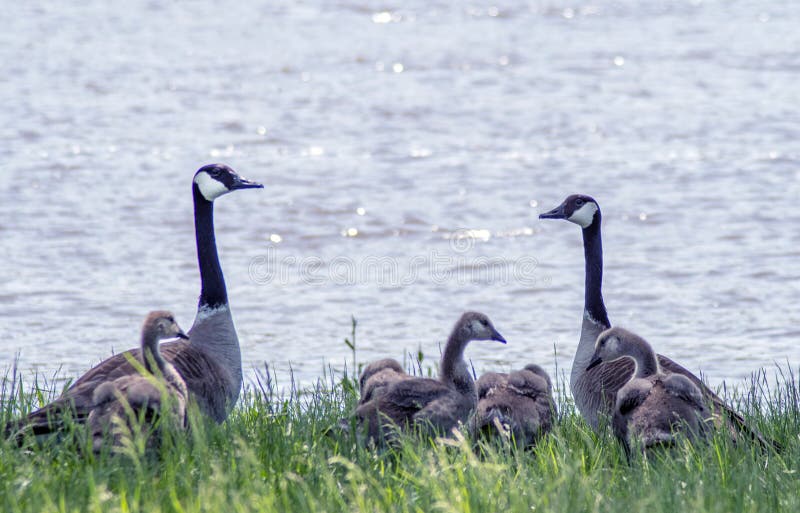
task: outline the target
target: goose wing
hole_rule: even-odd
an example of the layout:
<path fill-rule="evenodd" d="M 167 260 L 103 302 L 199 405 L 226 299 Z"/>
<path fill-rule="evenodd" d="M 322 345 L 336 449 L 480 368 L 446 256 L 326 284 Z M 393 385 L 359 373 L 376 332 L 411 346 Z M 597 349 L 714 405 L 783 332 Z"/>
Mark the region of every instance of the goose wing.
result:
<path fill-rule="evenodd" d="M 617 393 L 631 378 L 634 372 L 634 364 L 629 358 L 623 358 L 615 361 L 605 362 L 585 372 L 582 382 L 596 393 L 600 394 L 602 398 L 602 403 L 606 409 L 605 412 L 612 412 L 617 401 Z"/>
<path fill-rule="evenodd" d="M 396 407 L 414 413 L 422 409 L 431 402 L 446 395 L 452 390 L 448 387 L 438 380 L 427 378 L 416 378 L 396 382 L 389 387 L 386 394 L 380 401 L 382 403 L 390 403 Z"/>
<path fill-rule="evenodd" d="M 696 376 L 691 372 L 679 364 L 664 356 L 658 354 L 659 363 L 663 370 L 668 371 L 669 378 L 681 376 L 689 380 L 690 383 L 694 384 L 702 395 L 717 406 L 727 409 L 729 409 L 720 398 Z"/>
<path fill-rule="evenodd" d="M 448 387 L 436 380 L 425 378 L 410 378 L 393 383 L 387 387 L 384 393 L 358 406 L 355 413 L 361 427 L 365 432 L 368 438 L 374 441 L 378 441 L 391 436 L 391 431 L 386 431 L 387 422 L 403 428 L 412 423 L 415 415 L 433 401 L 445 395 L 450 391 Z"/>
<path fill-rule="evenodd" d="M 755 440 L 763 447 L 781 448 L 780 444 L 763 436 L 760 432 L 750 427 L 742 416 L 730 407 L 700 379 L 687 369 L 665 356 L 658 354 L 658 360 L 661 368 L 669 373 L 683 375 L 696 385 L 703 397 L 704 403 L 711 403 L 714 411 L 722 414 L 728 421 L 734 430 L 743 434 L 748 438 Z M 634 371 L 634 365 L 630 359 L 625 358 L 616 361 L 604 363 L 589 370 L 583 380 L 584 383 L 591 383 L 591 388 L 602 395 L 603 402 L 612 411 L 612 406 L 617 403 L 617 396 L 616 391 L 620 390 L 631 377 Z"/>
<path fill-rule="evenodd" d="M 127 359 L 131 357 L 140 361 L 140 348 L 132 350 L 112 356 L 91 369 L 72 384 L 59 398 L 19 420 L 8 423 L 4 428 L 5 436 L 14 435 L 21 439 L 23 432 L 30 432 L 36 435 L 50 434 L 63 428 L 63 417 L 69 413 L 77 423 L 85 422 L 94 404 L 93 397 L 95 390 L 104 383 L 109 383 L 127 376 L 139 376 L 138 370 Z M 190 396 L 196 400 L 201 410 L 219 422 L 225 419 L 219 414 L 227 409 L 227 399 L 232 392 L 229 385 L 232 381 L 225 369 L 203 351 L 184 341 L 172 341 L 159 345 L 162 356 L 174 366 L 177 372 L 183 379 Z"/>
<path fill-rule="evenodd" d="M 173 365 L 178 374 L 182 377 L 190 394 L 199 396 L 198 401 L 202 406 L 204 401 L 199 398 L 209 398 L 212 390 L 221 393 L 219 386 L 226 387 L 228 373 L 215 360 L 204 351 L 183 340 L 161 343 L 160 351 L 165 360 Z M 81 401 L 87 393 L 103 382 L 112 381 L 125 376 L 138 375 L 138 372 L 130 362 L 130 357 L 141 362 L 141 350 L 137 348 L 113 356 L 103 361 L 83 375 L 64 393 L 63 397 L 70 397 L 74 399 L 78 408 L 85 401 Z"/>
<path fill-rule="evenodd" d="M 738 432 L 744 434 L 747 438 L 757 441 L 761 447 L 765 448 L 770 447 L 776 450 L 781 450 L 782 446 L 777 442 L 764 436 L 756 429 L 750 427 L 742 415 L 737 412 L 730 407 L 699 378 L 679 364 L 664 356 L 658 355 L 659 363 L 663 369 L 671 373 L 684 376 L 690 380 L 700 391 L 702 395 L 704 405 L 710 403 L 715 413 L 721 412 L 728 421 L 734 432 Z"/>
<path fill-rule="evenodd" d="M 445 393 L 441 393 L 435 398 L 430 401 L 413 416 L 415 423 L 420 424 L 427 425 L 442 433 L 448 433 L 462 423 L 466 423 L 470 414 L 475 406 L 474 397 L 468 397 L 461 394 L 454 390 L 448 389 Z"/>
<path fill-rule="evenodd" d="M 606 404 L 613 405 L 616 401 L 616 391 L 620 390 L 631 378 L 634 370 L 634 365 L 630 359 L 625 358 L 611 362 L 606 362 L 587 371 L 588 380 L 593 383 L 602 390 Z M 705 385 L 698 377 L 685 368 L 664 355 L 657 355 L 660 366 L 666 371 L 673 374 L 679 374 L 685 376 L 697 386 L 705 397 L 721 409 L 733 413 L 712 390 Z"/>

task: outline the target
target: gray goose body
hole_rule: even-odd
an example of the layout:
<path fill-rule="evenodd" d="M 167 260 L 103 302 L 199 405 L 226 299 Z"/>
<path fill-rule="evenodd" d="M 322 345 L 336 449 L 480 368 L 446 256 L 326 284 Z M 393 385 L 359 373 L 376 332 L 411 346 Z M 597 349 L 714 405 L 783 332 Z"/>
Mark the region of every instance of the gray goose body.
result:
<path fill-rule="evenodd" d="M 548 374 L 538 365 L 531 364 L 522 369 L 508 374 L 500 373 L 485 373 L 477 380 L 478 403 L 471 425 L 475 435 L 496 436 L 502 433 L 511 436 L 518 447 L 533 446 L 541 436 L 553 429 L 556 413 L 556 406 L 552 396 L 552 385 Z"/>
<path fill-rule="evenodd" d="M 185 381 L 191 399 L 197 402 L 201 412 L 218 422 L 223 422 L 237 401 L 242 384 L 242 367 L 239 343 L 228 303 L 227 292 L 216 248 L 213 217 L 213 205 L 216 198 L 234 190 L 264 187 L 244 179 L 227 166 L 220 164 L 212 164 L 200 168 L 195 175 L 192 184 L 198 265 L 201 277 L 201 290 L 196 317 L 188 333 L 189 339 L 164 343 L 161 347 L 162 356 L 173 365 Z M 69 414 L 78 422 L 84 422 L 92 406 L 94 390 L 104 383 L 137 373 L 127 357 L 141 360 L 141 349 L 134 349 L 108 358 L 83 375 L 56 400 L 18 421 L 14 421 L 5 426 L 5 433 L 20 436 L 26 431 L 36 435 L 47 434 L 60 429 L 62 416 Z"/>
<path fill-rule="evenodd" d="M 622 328 L 615 327 L 601 333 L 597 340 L 593 357 L 588 367 L 598 366 L 601 362 L 612 362 L 624 358 L 632 361 L 635 369 L 630 380 L 618 390 L 612 420 L 613 431 L 625 448 L 626 454 L 630 455 L 631 446 L 638 446 L 645 450 L 656 446 L 672 444 L 679 433 L 691 439 L 705 435 L 714 419 L 705 402 L 700 388 L 684 375 L 670 372 L 662 369 L 651 346 L 642 338 Z"/>
<path fill-rule="evenodd" d="M 474 312 L 466 312 L 457 322 L 446 343 L 440 364 L 440 375 L 438 379 L 408 377 L 404 379 L 398 379 L 388 384 L 384 391 L 358 407 L 356 411 L 357 421 L 369 440 L 379 443 L 391 440 L 395 429 L 415 429 L 446 434 L 467 420 L 477 403 L 475 385 L 462 353 L 471 340 L 490 340 L 505 341 L 485 315 Z"/>
<path fill-rule="evenodd" d="M 587 370 L 597 337 L 611 326 L 602 295 L 603 257 L 601 231 L 601 213 L 597 202 L 587 195 L 570 195 L 558 207 L 540 215 L 540 219 L 564 219 L 579 225 L 582 229 L 585 260 L 585 279 L 583 319 L 581 333 L 570 376 L 571 391 L 581 415 L 596 431 L 599 427 L 599 418 L 611 418 L 616 402 L 617 392 L 633 375 L 634 365 L 628 358 L 602 364 Z M 725 418 L 734 434 L 741 433 L 765 446 L 779 447 L 776 443 L 766 439 L 759 433 L 747 425 L 743 417 L 724 403 L 714 392 L 689 370 L 663 355 L 656 355 L 660 367 L 666 371 L 684 376 L 699 388 L 705 401 L 711 404 L 714 414 Z"/>
<path fill-rule="evenodd" d="M 143 325 L 141 354 L 147 355 L 139 361 L 147 372 L 143 375 L 138 373 L 124 375 L 114 380 L 104 382 L 94 389 L 92 403 L 87 419 L 92 438 L 92 448 L 96 452 L 101 449 L 106 438 L 110 435 L 113 440 L 113 445 L 118 446 L 125 433 L 120 430 L 120 424 L 127 426 L 127 432 L 132 434 L 139 427 L 146 428 L 158 418 L 163 422 L 169 422 L 181 428 L 186 424 L 186 402 L 188 395 L 187 386 L 175 367 L 164 359 L 159 350 L 159 342 L 163 339 L 175 338 L 188 339 L 176 323 L 172 314 L 165 311 L 155 311 L 148 315 Z M 138 425 L 139 418 L 147 425 Z M 170 417 L 166 419 L 161 416 L 166 413 Z"/>

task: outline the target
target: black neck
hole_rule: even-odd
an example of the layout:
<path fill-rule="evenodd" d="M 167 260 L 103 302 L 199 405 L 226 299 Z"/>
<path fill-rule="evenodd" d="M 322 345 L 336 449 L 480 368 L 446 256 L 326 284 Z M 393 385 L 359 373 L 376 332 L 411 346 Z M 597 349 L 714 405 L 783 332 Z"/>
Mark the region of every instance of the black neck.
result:
<path fill-rule="evenodd" d="M 198 261 L 201 277 L 201 291 L 198 308 L 207 307 L 214 308 L 228 304 L 226 287 L 217 252 L 214 229 L 213 214 L 213 203 L 204 198 L 197 185 L 193 183 L 193 191 L 196 238 Z"/>
<path fill-rule="evenodd" d="M 611 326 L 604 303 L 602 293 L 603 256 L 601 234 L 601 215 L 598 209 L 592 224 L 583 229 L 583 235 L 585 259 L 585 311 L 597 322 L 601 323 L 607 328 Z"/>

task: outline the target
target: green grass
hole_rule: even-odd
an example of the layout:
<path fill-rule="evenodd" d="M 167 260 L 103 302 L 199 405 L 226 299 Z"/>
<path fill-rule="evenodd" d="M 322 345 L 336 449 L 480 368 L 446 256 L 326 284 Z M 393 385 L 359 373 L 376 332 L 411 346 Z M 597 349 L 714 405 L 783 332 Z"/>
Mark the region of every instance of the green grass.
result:
<path fill-rule="evenodd" d="M 220 426 L 194 416 L 190 432 L 167 433 L 159 450 L 147 452 L 134 444 L 120 455 L 108 451 L 96 456 L 83 451 L 86 431 L 73 425 L 61 440 L 29 441 L 20 448 L 8 440 L 0 441 L 0 512 L 66 512 L 115 511 L 179 512 L 298 511 L 339 512 L 406 511 L 420 512 L 443 511 L 488 512 L 508 511 L 693 512 L 800 511 L 800 410 L 798 385 L 793 374 L 755 375 L 749 388 L 730 391 L 731 400 L 759 429 L 785 446 L 781 453 L 765 452 L 750 444 L 736 445 L 720 433 L 705 444 L 685 445 L 645 458 L 637 455 L 629 465 L 620 446 L 610 434 L 596 436 L 579 417 L 562 391 L 558 393 L 561 417 L 555 432 L 543 439 L 535 451 L 515 451 L 498 444 L 482 444 L 475 449 L 471 440 L 448 441 L 405 438 L 397 448 L 378 453 L 360 445 L 351 434 L 327 430 L 352 409 L 356 400 L 352 378 L 328 371 L 314 388 L 282 394 L 266 371 L 257 383 L 246 389 L 230 419 Z M 36 390 L 52 386 L 52 380 L 20 385 L 17 377 L 13 395 L 8 380 L 3 391 L 0 420 L 7 420 L 47 401 L 53 394 Z"/>

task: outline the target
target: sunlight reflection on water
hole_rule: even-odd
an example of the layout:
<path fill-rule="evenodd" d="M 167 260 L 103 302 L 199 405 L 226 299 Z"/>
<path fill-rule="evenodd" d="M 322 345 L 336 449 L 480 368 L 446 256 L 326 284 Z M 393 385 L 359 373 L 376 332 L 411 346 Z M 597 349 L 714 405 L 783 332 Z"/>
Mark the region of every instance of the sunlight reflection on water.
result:
<path fill-rule="evenodd" d="M 561 2 L 504 2 L 493 7 L 413 0 L 386 12 L 367 2 L 252 2 L 220 9 L 211 3 L 130 5 L 127 17 L 100 1 L 83 7 L 16 5 L 0 40 L 0 57 L 7 67 L 0 89 L 6 120 L 0 127 L 0 229 L 6 261 L 0 272 L 4 340 L 0 344 L 0 361 L 9 362 L 19 350 L 22 368 L 76 375 L 111 353 L 134 346 L 143 314 L 155 308 L 172 308 L 183 325 L 191 325 L 198 289 L 189 181 L 198 166 L 218 159 L 266 185 L 265 191 L 236 193 L 219 201 L 216 218 L 218 243 L 248 370 L 270 361 L 285 383 L 290 364 L 300 382 L 311 382 L 329 362 L 339 369 L 351 356 L 345 344 L 351 314 L 359 318 L 359 360 L 423 350 L 431 361 L 462 309 L 487 312 L 510 342 L 505 348 L 475 343 L 467 352 L 478 370 L 542 363 L 548 370 L 569 370 L 580 327 L 583 275 L 580 233 L 575 226 L 535 218 L 575 191 L 595 195 L 604 211 L 605 295 L 612 321 L 643 333 L 657 348 L 716 383 L 739 379 L 776 361 L 800 365 L 796 326 L 800 321 L 799 215 L 800 179 L 798 56 L 800 5 L 677 1 L 579 5 Z M 397 279 L 336 280 L 343 261 L 389 263 Z M 254 279 L 250 268 L 273 247 L 281 250 L 278 269 L 292 279 L 279 283 Z M 301 263 L 318 259 L 321 279 L 309 284 L 299 276 Z M 493 272 L 526 274 L 516 281 L 487 276 L 481 262 L 491 262 Z"/>

